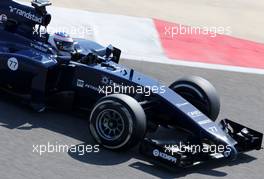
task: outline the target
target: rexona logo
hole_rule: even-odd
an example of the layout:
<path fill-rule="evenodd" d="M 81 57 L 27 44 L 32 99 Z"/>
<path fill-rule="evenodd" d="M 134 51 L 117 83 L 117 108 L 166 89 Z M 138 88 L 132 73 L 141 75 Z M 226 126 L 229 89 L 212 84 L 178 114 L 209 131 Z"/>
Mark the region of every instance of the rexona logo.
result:
<path fill-rule="evenodd" d="M 33 14 L 30 13 L 32 12 L 27 12 L 17 8 L 10 6 L 9 5 L 10 11 L 10 13 L 14 13 L 28 19 L 38 23 L 41 24 L 42 24 L 43 17 L 42 19 L 42 17 L 38 17 Z"/>
<path fill-rule="evenodd" d="M 176 158 L 165 153 L 161 152 L 157 149 L 153 150 L 153 155 L 156 157 L 160 157 L 161 158 L 169 161 L 175 163 L 177 162 L 177 159 Z"/>

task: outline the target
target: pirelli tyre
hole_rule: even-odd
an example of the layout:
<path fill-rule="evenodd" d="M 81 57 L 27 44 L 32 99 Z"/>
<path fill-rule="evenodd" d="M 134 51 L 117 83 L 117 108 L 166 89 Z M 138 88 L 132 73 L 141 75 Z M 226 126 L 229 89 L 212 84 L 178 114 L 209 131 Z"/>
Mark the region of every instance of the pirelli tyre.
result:
<path fill-rule="evenodd" d="M 115 94 L 104 97 L 97 102 L 91 113 L 89 122 L 90 130 L 91 134 L 96 141 L 101 145 L 108 149 L 115 150 L 127 150 L 135 146 L 144 138 L 146 131 L 146 118 L 145 113 L 141 105 L 133 98 L 127 95 L 123 94 Z"/>
<path fill-rule="evenodd" d="M 188 76 L 180 79 L 171 84 L 169 87 L 188 101 L 212 120 L 215 121 L 217 118 L 219 114 L 220 110 L 220 100 L 215 88 L 214 87 L 210 82 L 203 78 L 196 76 Z"/>

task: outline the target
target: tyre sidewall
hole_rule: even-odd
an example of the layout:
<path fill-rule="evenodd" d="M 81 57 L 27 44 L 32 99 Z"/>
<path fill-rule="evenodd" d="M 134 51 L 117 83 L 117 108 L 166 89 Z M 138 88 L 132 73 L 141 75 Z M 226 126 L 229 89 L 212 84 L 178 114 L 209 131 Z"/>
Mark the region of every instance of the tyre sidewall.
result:
<path fill-rule="evenodd" d="M 125 150 L 128 148 L 135 146 L 138 142 L 144 138 L 146 130 L 146 117 L 144 111 L 138 102 L 133 98 L 126 95 L 112 95 L 103 98 L 96 104 L 91 114 L 90 119 L 90 130 L 95 140 L 106 148 L 114 150 Z M 122 116 L 124 123 L 124 130 L 121 136 L 117 139 L 113 141 L 106 140 L 99 135 L 96 129 L 96 125 L 97 117 L 99 113 L 107 109 L 111 109 L 116 111 Z"/>

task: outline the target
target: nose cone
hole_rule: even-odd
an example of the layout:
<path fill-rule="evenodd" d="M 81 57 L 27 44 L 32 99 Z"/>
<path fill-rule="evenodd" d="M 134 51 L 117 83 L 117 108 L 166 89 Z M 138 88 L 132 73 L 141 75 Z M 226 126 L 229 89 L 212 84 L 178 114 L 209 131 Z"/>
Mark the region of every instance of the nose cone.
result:
<path fill-rule="evenodd" d="M 224 157 L 229 160 L 233 161 L 236 160 L 238 153 L 237 149 L 233 146 L 229 145 L 227 145 L 226 149 L 223 153 Z"/>

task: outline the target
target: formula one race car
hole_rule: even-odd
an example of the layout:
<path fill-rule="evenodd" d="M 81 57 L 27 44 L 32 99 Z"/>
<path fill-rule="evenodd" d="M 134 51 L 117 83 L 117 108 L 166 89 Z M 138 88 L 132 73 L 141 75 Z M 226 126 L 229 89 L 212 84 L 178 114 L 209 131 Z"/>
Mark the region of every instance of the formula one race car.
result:
<path fill-rule="evenodd" d="M 0 88 L 5 94 L 17 97 L 22 101 L 26 101 L 34 110 L 43 111 L 46 107 L 65 108 L 74 110 L 89 111 L 89 124 L 90 132 L 97 143 L 110 150 L 128 150 L 140 143 L 140 152 L 157 161 L 173 166 L 187 167 L 208 160 L 222 158 L 229 160 L 234 160 L 240 152 L 261 149 L 263 134 L 226 119 L 216 123 L 220 108 L 220 103 L 214 87 L 205 79 L 193 76 L 179 79 L 167 88 L 158 81 L 131 69 L 118 64 L 121 52 L 118 48 L 112 46 L 104 47 L 92 41 L 81 39 L 71 39 L 69 35 L 62 33 L 50 34 L 44 31 L 51 21 L 51 16 L 45 9 L 51 3 L 46 0 L 32 0 L 32 6 L 23 5 L 11 0 L 1 0 L 0 5 Z M 175 140 L 171 140 L 148 138 L 146 133 L 155 132 L 159 126 L 179 131 L 184 137 L 182 141 Z M 218 149 L 213 151 L 207 150 L 213 145 Z M 190 150 L 191 146 L 195 146 L 195 150 Z"/>

